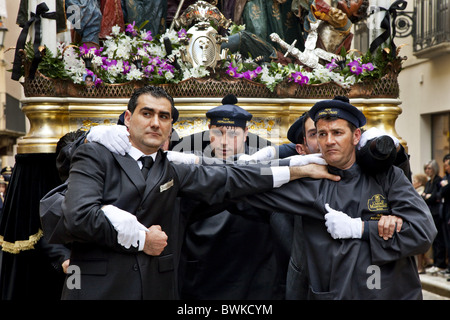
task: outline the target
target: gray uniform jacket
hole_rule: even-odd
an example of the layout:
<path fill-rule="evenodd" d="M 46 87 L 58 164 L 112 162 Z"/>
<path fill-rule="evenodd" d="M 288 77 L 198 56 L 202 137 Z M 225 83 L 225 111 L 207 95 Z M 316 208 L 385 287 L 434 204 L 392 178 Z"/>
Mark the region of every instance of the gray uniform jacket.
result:
<path fill-rule="evenodd" d="M 62 206 L 64 223 L 72 243 L 71 264 L 79 266 L 81 273 L 80 289 L 69 289 L 66 285 L 63 291 L 63 298 L 68 299 L 173 299 L 178 297 L 174 270 L 179 259 L 182 239 L 179 235 L 180 227 L 176 208 L 178 196 L 186 196 L 212 203 L 222 202 L 226 199 L 267 191 L 273 188 L 273 179 L 271 175 L 261 175 L 259 166 L 242 166 L 238 167 L 186 165 L 176 165 L 169 162 L 161 150 L 145 182 L 136 161 L 129 156 L 115 155 L 98 143 L 90 143 L 79 146 L 72 160 L 67 192 Z M 133 247 L 126 249 L 117 243 L 117 233 L 100 208 L 108 203 L 135 215 L 144 226 L 160 225 L 168 236 L 168 244 L 160 256 L 149 256 Z"/>
<path fill-rule="evenodd" d="M 342 177 L 341 181 L 302 179 L 294 181 L 270 192 L 247 198 L 251 205 L 267 209 L 271 208 L 279 211 L 302 216 L 302 227 L 295 221 L 295 228 L 302 228 L 304 236 L 304 243 L 309 284 L 308 299 L 418 299 L 422 297 L 421 286 L 413 256 L 427 251 L 436 235 L 436 229 L 427 206 L 400 169 L 392 166 L 387 173 L 373 176 L 362 173 L 358 165 L 354 164 L 349 170 L 340 170 L 330 167 L 329 171 Z M 336 240 L 327 232 L 324 219 L 326 202 L 332 208 L 343 212 L 354 218 L 359 217 L 365 222 L 365 231 L 362 239 L 352 239 Z M 289 267 L 287 285 L 288 298 L 294 297 L 299 285 L 296 280 L 300 260 L 298 247 L 302 246 L 302 240 L 294 230 L 294 236 Z M 378 236 L 377 224 L 381 214 L 391 214 L 401 217 L 404 221 L 401 231 L 386 241 Z"/>

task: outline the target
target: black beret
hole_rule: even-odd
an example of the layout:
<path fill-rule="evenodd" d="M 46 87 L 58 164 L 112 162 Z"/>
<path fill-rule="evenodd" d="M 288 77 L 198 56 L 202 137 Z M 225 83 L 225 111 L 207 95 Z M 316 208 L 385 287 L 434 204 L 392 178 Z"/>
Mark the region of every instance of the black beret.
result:
<path fill-rule="evenodd" d="M 357 108 L 349 103 L 349 98 L 341 96 L 337 96 L 331 100 L 325 100 L 317 102 L 310 110 L 309 113 L 311 117 L 315 122 L 319 119 L 324 117 L 329 116 L 340 118 L 348 121 L 354 125 L 358 128 L 364 126 L 366 123 L 366 118 L 362 112 Z"/>
<path fill-rule="evenodd" d="M 306 120 L 307 114 L 305 113 L 297 119 L 291 126 L 288 130 L 287 135 L 288 140 L 295 144 L 303 144 L 303 140 L 304 136 L 303 134 L 304 128 L 304 124 Z"/>
<path fill-rule="evenodd" d="M 235 126 L 245 128 L 246 126 L 246 122 L 252 120 L 252 114 L 247 111 L 239 106 L 232 104 L 225 104 L 211 109 L 206 113 L 206 117 L 210 119 L 210 124 L 220 126 Z M 232 95 L 227 95 L 222 101 L 222 103 L 237 103 L 237 99 Z"/>

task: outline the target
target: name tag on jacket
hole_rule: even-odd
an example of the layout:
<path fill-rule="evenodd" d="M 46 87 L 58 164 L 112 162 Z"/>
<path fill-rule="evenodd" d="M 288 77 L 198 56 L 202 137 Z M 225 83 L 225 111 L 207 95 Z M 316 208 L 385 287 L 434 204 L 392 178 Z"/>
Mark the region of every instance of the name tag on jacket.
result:
<path fill-rule="evenodd" d="M 163 192 L 171 188 L 174 184 L 173 178 L 172 180 L 171 180 L 164 184 L 160 186 L 160 192 Z"/>

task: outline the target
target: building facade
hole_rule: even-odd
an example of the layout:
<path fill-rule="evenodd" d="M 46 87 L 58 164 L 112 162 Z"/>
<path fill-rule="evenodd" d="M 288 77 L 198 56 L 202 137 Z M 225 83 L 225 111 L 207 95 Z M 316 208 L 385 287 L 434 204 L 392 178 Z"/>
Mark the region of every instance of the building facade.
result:
<path fill-rule="evenodd" d="M 399 38 L 395 40 L 398 46 L 403 45 L 400 52 L 408 58 L 403 64 L 404 68 L 399 77 L 401 106 L 403 111 L 397 120 L 396 127 L 397 131 L 402 138 L 407 141 L 413 173 L 423 173 L 423 165 L 433 158 L 440 164 L 441 174 L 443 174 L 442 163 L 443 156 L 449 153 L 450 107 L 450 0 L 416 0 L 408 2 L 406 17 L 402 17 L 405 23 L 400 25 L 400 30 L 408 28 L 407 24 L 411 23 L 411 34 L 404 38 Z"/>
<path fill-rule="evenodd" d="M 14 156 L 17 151 L 17 141 L 21 136 L 25 135 L 27 124 L 25 115 L 22 113 L 20 101 L 22 99 L 23 91 L 21 85 L 16 81 L 11 80 L 11 74 L 8 70 L 12 69 L 12 62 L 14 59 L 14 50 L 21 28 L 16 23 L 16 19 L 20 1 L 5 1 L 6 9 L 6 17 L 0 17 L 7 30 L 3 46 L 0 50 L 0 167 L 13 166 L 15 161 Z"/>

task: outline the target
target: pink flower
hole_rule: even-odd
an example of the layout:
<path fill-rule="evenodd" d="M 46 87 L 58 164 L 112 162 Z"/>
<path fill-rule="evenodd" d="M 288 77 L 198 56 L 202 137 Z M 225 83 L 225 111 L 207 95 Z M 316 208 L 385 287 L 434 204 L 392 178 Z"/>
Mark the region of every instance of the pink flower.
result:
<path fill-rule="evenodd" d="M 291 73 L 290 78 L 292 82 L 292 80 L 296 83 L 301 84 L 299 85 L 304 85 L 308 83 L 309 79 L 308 77 L 303 75 L 300 71 L 296 71 L 298 72 Z"/>
<path fill-rule="evenodd" d="M 136 30 L 135 29 L 135 22 L 134 20 L 132 24 L 128 24 L 126 28 L 126 32 L 130 33 L 132 36 L 136 36 L 137 34 Z"/>
<path fill-rule="evenodd" d="M 98 77 L 97 77 L 94 82 L 94 84 L 97 88 L 98 87 L 103 83 L 102 79 L 101 79 Z"/>
<path fill-rule="evenodd" d="M 124 61 L 123 64 L 123 73 L 125 74 L 129 73 L 130 69 L 131 69 L 131 67 L 128 61 Z"/>
<path fill-rule="evenodd" d="M 355 60 L 349 63 L 348 64 L 349 68 L 351 72 L 357 75 L 360 75 L 362 73 L 363 69 L 361 65 L 360 66 L 359 61 Z"/>
<path fill-rule="evenodd" d="M 242 77 L 248 80 L 252 80 L 257 77 L 257 73 L 255 71 L 249 70 L 241 74 Z"/>
<path fill-rule="evenodd" d="M 178 36 L 178 38 L 186 38 L 187 36 L 187 32 L 184 28 L 182 29 L 181 30 L 177 32 Z"/>
<path fill-rule="evenodd" d="M 374 67 L 372 63 L 365 63 L 367 64 L 363 64 L 362 67 L 363 71 L 373 71 L 374 69 Z"/>
<path fill-rule="evenodd" d="M 231 64 L 230 65 L 226 72 L 231 76 L 234 77 L 238 78 L 241 77 L 239 73 L 238 75 L 237 68 L 238 67 L 234 67 L 234 69 Z"/>
<path fill-rule="evenodd" d="M 331 71 L 332 70 L 336 68 L 337 66 L 338 68 L 338 64 L 335 61 L 335 59 L 331 59 L 333 60 L 325 66 L 327 69 Z"/>
<path fill-rule="evenodd" d="M 90 47 L 89 49 L 86 43 L 84 43 L 80 48 L 79 46 L 80 56 L 81 56 L 89 53 L 90 49 Z"/>
<path fill-rule="evenodd" d="M 150 41 L 154 40 L 153 39 L 152 34 L 151 36 L 151 31 L 147 31 L 145 37 L 144 35 L 143 40 Z"/>

